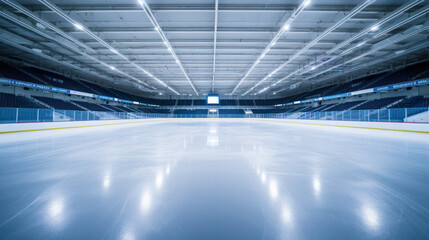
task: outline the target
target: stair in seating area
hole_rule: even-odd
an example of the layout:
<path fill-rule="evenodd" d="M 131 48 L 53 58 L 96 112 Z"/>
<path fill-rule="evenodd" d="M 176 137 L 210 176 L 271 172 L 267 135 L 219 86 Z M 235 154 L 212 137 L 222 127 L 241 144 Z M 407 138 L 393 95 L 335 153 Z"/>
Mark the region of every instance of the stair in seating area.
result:
<path fill-rule="evenodd" d="M 360 106 L 370 101 L 369 100 L 365 101 L 364 101 L 346 110 L 352 110 L 359 107 Z"/>
<path fill-rule="evenodd" d="M 31 96 L 30 95 L 30 99 L 38 103 L 39 104 L 44 106 L 49 109 L 54 109 L 54 108 L 43 102 Z"/>
<path fill-rule="evenodd" d="M 397 104 L 398 104 L 404 100 L 406 98 L 402 98 L 384 107 L 385 108 L 391 108 Z"/>
<path fill-rule="evenodd" d="M 72 101 L 70 101 L 70 103 L 76 106 L 85 110 L 86 111 L 91 111 L 87 108 L 85 108 L 85 107 L 78 104 Z"/>

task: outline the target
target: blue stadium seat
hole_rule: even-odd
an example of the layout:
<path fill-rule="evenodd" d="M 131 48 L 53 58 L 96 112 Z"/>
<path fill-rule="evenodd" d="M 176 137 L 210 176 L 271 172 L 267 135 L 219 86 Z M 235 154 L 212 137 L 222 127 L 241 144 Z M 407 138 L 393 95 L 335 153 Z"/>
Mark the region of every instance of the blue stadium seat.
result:
<path fill-rule="evenodd" d="M 13 94 L 1 93 L 0 94 L 0 107 L 20 108 L 29 108 L 42 109 L 46 109 L 46 107 L 28 98 L 21 96 L 17 96 Z"/>
<path fill-rule="evenodd" d="M 185 109 L 178 109 L 174 111 L 174 114 L 196 114 L 201 115 L 208 114 L 208 109 L 197 109 L 193 110 Z"/>
<path fill-rule="evenodd" d="M 242 109 L 219 109 L 219 114 L 245 114 L 244 110 Z"/>
<path fill-rule="evenodd" d="M 85 102 L 81 101 L 77 101 L 73 100 L 72 102 L 73 102 L 91 111 L 98 111 L 111 112 L 113 111 L 109 109 L 99 105 L 95 103 Z"/>
<path fill-rule="evenodd" d="M 390 104 L 395 102 L 399 100 L 404 97 L 392 97 L 388 98 L 372 100 L 361 105 L 353 109 L 354 110 L 364 110 L 379 109 L 383 108 L 389 105 Z"/>
<path fill-rule="evenodd" d="M 63 100 L 52 98 L 36 96 L 34 96 L 32 97 L 50 106 L 55 109 L 66 110 L 73 110 L 84 111 L 84 109 L 80 108 L 77 106 L 69 102 Z"/>

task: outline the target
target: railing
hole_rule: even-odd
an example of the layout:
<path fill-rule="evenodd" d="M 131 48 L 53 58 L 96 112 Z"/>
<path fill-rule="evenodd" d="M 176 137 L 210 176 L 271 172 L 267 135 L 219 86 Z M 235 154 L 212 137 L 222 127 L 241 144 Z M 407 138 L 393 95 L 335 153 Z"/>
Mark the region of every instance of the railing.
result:
<path fill-rule="evenodd" d="M 429 108 L 414 108 L 392 109 L 364 110 L 336 111 L 324 112 L 302 112 L 286 113 L 264 114 L 221 114 L 217 115 L 211 114 L 165 114 L 145 113 L 129 112 L 109 112 L 87 111 L 60 110 L 42 109 L 15 108 L 0 108 L 0 123 L 46 122 L 67 121 L 111 120 L 130 119 L 159 118 L 268 118 L 291 119 L 324 120 L 364 121 L 385 122 L 429 122 Z"/>

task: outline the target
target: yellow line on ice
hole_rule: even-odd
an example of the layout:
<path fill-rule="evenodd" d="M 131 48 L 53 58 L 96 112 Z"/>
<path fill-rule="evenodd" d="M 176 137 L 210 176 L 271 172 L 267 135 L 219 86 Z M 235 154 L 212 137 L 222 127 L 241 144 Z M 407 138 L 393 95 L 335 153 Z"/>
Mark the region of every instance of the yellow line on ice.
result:
<path fill-rule="evenodd" d="M 0 134 L 16 133 L 40 131 L 55 130 L 69 129 L 82 128 L 104 126 L 121 125 L 125 124 L 142 123 L 152 122 L 175 121 L 204 120 L 246 120 L 268 122 L 272 122 L 294 124 L 298 124 L 320 126 L 336 127 L 349 128 L 360 129 L 379 130 L 390 131 L 403 132 L 420 133 L 429 134 L 429 131 L 411 130 L 400 129 L 380 128 L 372 127 L 352 126 L 329 124 L 314 123 L 285 121 L 269 119 L 263 119 L 241 118 L 217 118 L 219 119 L 213 118 L 171 118 L 167 119 L 147 120 L 141 121 L 125 122 L 119 123 L 101 124 L 80 126 L 58 127 L 54 128 L 50 128 L 32 129 L 24 130 L 6 131 L 0 132 Z"/>

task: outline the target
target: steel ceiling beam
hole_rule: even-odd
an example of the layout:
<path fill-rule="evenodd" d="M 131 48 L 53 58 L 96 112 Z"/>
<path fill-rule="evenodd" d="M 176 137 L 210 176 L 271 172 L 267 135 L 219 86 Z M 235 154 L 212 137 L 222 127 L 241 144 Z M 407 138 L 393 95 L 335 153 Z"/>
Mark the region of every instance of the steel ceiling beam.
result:
<path fill-rule="evenodd" d="M 369 62 L 365 64 L 357 64 L 345 73 L 343 72 L 337 74 L 331 75 L 328 76 L 322 79 L 320 79 L 316 82 L 321 82 L 338 77 L 360 70 L 369 66 L 379 66 L 377 65 L 381 63 L 385 63 L 388 61 L 405 56 L 408 54 L 424 49 L 426 49 L 425 50 L 429 48 L 429 41 L 422 41 L 416 44 L 414 43 L 409 44 L 403 48 L 405 50 L 400 53 L 396 54 L 392 54 L 388 53 L 381 56 L 372 61 Z M 285 91 L 289 89 L 289 87 L 285 87 L 275 92 L 278 93 Z"/>
<path fill-rule="evenodd" d="M 427 23 L 428 25 L 427 21 L 424 26 L 421 28 L 417 29 L 414 27 L 415 31 L 412 31 L 409 33 L 410 29 L 412 30 L 414 28 L 411 28 L 401 33 L 402 35 L 398 34 L 393 36 L 374 45 L 373 46 L 370 50 L 363 53 L 349 60 L 347 60 L 339 64 L 330 67 L 324 70 L 318 72 L 312 75 L 305 78 L 305 80 L 308 80 L 316 77 L 322 74 L 330 71 L 342 65 L 347 64 L 358 59 L 373 53 L 381 50 L 389 46 L 405 39 L 414 35 L 422 32 L 426 30 L 427 28 Z M 385 45 L 382 45 L 382 47 L 380 47 L 380 43 L 384 43 L 382 42 L 386 42 L 389 44 Z"/>
<path fill-rule="evenodd" d="M 14 41 L 9 39 L 4 38 L 0 38 L 0 42 L 30 54 L 35 55 L 42 58 L 52 62 L 72 68 L 79 71 L 84 72 L 92 76 L 100 79 L 109 80 L 111 80 L 106 77 L 108 76 L 101 75 L 97 72 L 91 71 L 91 70 L 64 60 L 65 58 L 64 56 L 56 55 L 48 55 L 46 54 L 42 51 L 35 51 L 34 49 L 18 44 Z M 4 34 L 5 30 L 0 29 L 0 33 Z M 34 42 L 33 45 L 37 45 Z M 9 35 L 13 33 L 8 33 Z"/>
<path fill-rule="evenodd" d="M 214 26 L 214 30 L 213 49 L 213 62 L 212 77 L 211 92 L 214 93 L 215 80 L 216 70 L 216 55 L 217 41 L 217 37 L 218 19 L 218 0 L 215 0 L 215 11 Z"/>
<path fill-rule="evenodd" d="M 282 26 L 277 32 L 266 47 L 265 48 L 261 54 L 248 70 L 240 80 L 233 90 L 230 94 L 232 96 L 246 78 L 265 56 L 270 50 L 277 42 L 280 37 L 287 31 L 291 28 L 290 27 L 291 23 L 295 20 L 304 9 L 304 8 L 310 4 L 310 0 L 304 0 L 293 12 L 282 25 Z"/>
<path fill-rule="evenodd" d="M 331 54 L 334 53 L 342 48 L 347 45 L 361 37 L 370 32 L 372 28 L 377 27 L 377 28 L 382 25 L 391 20 L 399 16 L 406 11 L 420 3 L 424 1 L 422 0 L 412 0 L 414 1 L 410 1 L 403 5 L 401 7 L 390 13 L 378 21 L 376 23 L 372 24 L 352 37 L 346 40 L 339 44 L 334 48 L 327 52 L 327 54 Z"/>
<path fill-rule="evenodd" d="M 166 46 L 171 53 L 171 54 L 175 59 L 180 68 L 188 81 L 193 90 L 197 96 L 199 95 L 194 85 L 189 77 L 180 60 L 176 54 L 169 41 L 158 22 L 153 14 L 151 9 L 145 0 L 138 0 L 138 2 L 146 14 L 153 26 L 160 36 Z"/>
<path fill-rule="evenodd" d="M 19 17 L 11 13 L 9 13 L 5 10 L 0 10 L 0 15 L 17 24 L 27 29 L 48 39 L 76 53 L 100 64 L 108 68 L 107 71 L 110 75 L 112 71 L 113 71 L 131 79 L 136 82 L 144 85 L 150 89 L 150 85 L 118 69 L 112 69 L 112 65 L 106 63 L 84 52 L 85 49 L 93 53 L 96 51 L 78 40 L 68 35 L 61 30 L 49 23 L 43 20 L 35 15 L 30 11 L 21 5 L 13 1 L 9 0 L 1 0 L 10 6 L 18 10 L 30 18 L 63 37 L 72 42 L 77 44 L 77 46 L 73 46 L 73 44 L 63 41 L 52 35 L 46 32 L 43 32 L 30 24 L 26 24 L 26 23 L 19 19 Z M 82 47 L 84 50 L 78 48 L 78 46 Z M 106 68 L 101 70 L 106 71 Z"/>
<path fill-rule="evenodd" d="M 126 60 L 132 65 L 143 72 L 151 78 L 155 79 L 156 81 L 165 87 L 177 94 L 179 94 L 178 92 L 169 86 L 163 81 L 156 77 L 152 74 L 146 70 L 139 66 L 122 54 L 120 53 L 114 48 L 102 39 L 95 34 L 81 23 L 73 19 L 57 6 L 54 4 L 46 0 L 39 0 L 41 3 L 56 13 L 70 23 L 83 32 L 84 32 L 96 40 L 101 44 L 110 50 L 117 55 Z"/>
<path fill-rule="evenodd" d="M 308 64 L 303 67 L 292 72 L 286 76 L 277 81 L 276 84 L 284 81 L 296 75 L 301 75 L 319 68 L 324 65 L 332 61 L 342 57 L 356 50 L 357 48 L 362 47 L 368 42 L 364 40 L 358 43 L 344 51 L 343 51 L 336 55 L 332 55 L 343 47 L 369 33 L 377 30 L 384 24 L 398 17 L 405 12 L 423 2 L 423 0 L 412 0 L 399 7 L 399 8 L 383 17 L 383 18 L 371 24 L 360 32 L 352 37 L 342 42 L 332 49 L 326 52 L 327 56 L 324 57 L 331 57 L 331 59 L 327 61 L 321 63 L 313 62 Z M 327 71 L 323 71 L 316 74 L 319 75 Z M 421 16 L 422 11 L 419 11 L 419 15 Z M 267 87 L 263 89 L 266 90 L 271 87 Z"/>
<path fill-rule="evenodd" d="M 94 27 L 90 29 L 93 33 L 102 34 L 122 34 L 127 33 L 131 34 L 150 33 L 160 33 L 155 28 L 151 28 L 143 27 L 145 28 L 127 27 L 104 27 L 100 28 Z M 267 34 L 276 33 L 282 28 L 262 27 L 258 28 L 254 27 L 224 27 L 216 29 L 218 33 L 227 34 Z M 177 34 L 180 33 L 186 34 L 205 33 L 213 34 L 214 32 L 213 28 L 203 27 L 167 27 L 162 29 L 163 33 Z M 322 33 L 320 28 L 300 28 L 298 27 L 288 31 L 289 35 L 290 34 Z M 338 29 L 332 32 L 336 34 L 347 34 L 357 32 L 357 30 L 353 28 L 347 29 Z M 82 30 L 76 28 L 64 27 L 64 30 L 69 33 L 73 33 L 75 34 L 82 33 Z M 97 24 L 97 22 L 92 22 L 92 24 Z"/>
<path fill-rule="evenodd" d="M 296 7 L 296 5 L 290 4 L 219 4 L 219 12 L 229 12 L 234 13 L 238 12 L 271 13 L 279 13 L 292 12 Z M 64 11 L 80 13 L 136 13 L 140 12 L 140 8 L 133 4 L 111 4 L 102 6 L 98 5 L 86 5 L 78 6 L 75 4 L 62 4 L 64 5 L 59 5 Z M 184 12 L 213 13 L 215 7 L 211 4 L 151 4 L 150 6 L 153 12 L 161 12 L 165 13 Z M 315 4 L 310 8 L 306 9 L 305 12 L 314 13 L 312 12 L 329 13 L 347 12 L 352 10 L 354 6 L 352 5 L 319 5 Z M 398 6 L 396 5 L 384 5 L 382 6 L 373 6 L 361 12 L 363 13 L 387 13 Z M 45 9 L 35 5 L 28 5 L 29 8 L 38 13 L 52 12 L 51 10 Z"/>
<path fill-rule="evenodd" d="M 367 51 L 351 58 L 345 61 L 330 67 L 322 72 L 331 71 L 336 68 L 343 65 L 349 64 L 364 57 L 377 52 L 392 45 L 402 41 L 408 38 L 425 31 L 429 30 L 429 20 L 422 25 L 413 27 L 384 40 L 374 45 Z M 303 80 L 309 80 L 313 79 L 316 75 L 311 75 Z M 364 66 L 370 66 L 366 63 L 363 63 Z M 340 73 L 343 75 L 349 73 L 349 71 L 345 73 Z M 393 54 L 398 55 L 400 54 L 393 53 Z M 317 74 L 318 77 L 321 74 Z M 406 51 L 406 49 L 403 50 Z M 275 91 L 278 92 L 280 91 Z"/>
<path fill-rule="evenodd" d="M 297 58 L 303 53 L 309 49 L 322 39 L 332 32 L 341 25 L 347 21 L 362 10 L 375 1 L 376 0 L 366 0 L 366 1 L 362 3 L 357 6 L 345 16 L 337 22 L 335 24 L 324 31 L 318 36 L 309 43 L 305 45 L 305 47 L 300 50 L 291 57 L 288 60 L 273 71 L 255 85 L 245 92 L 245 93 L 241 95 L 244 96 L 257 87 L 274 74 L 286 66 Z M 282 81 L 277 81 L 274 85 L 274 86 L 279 83 Z M 264 90 L 264 91 L 268 89 L 269 87 L 265 89 Z"/>

